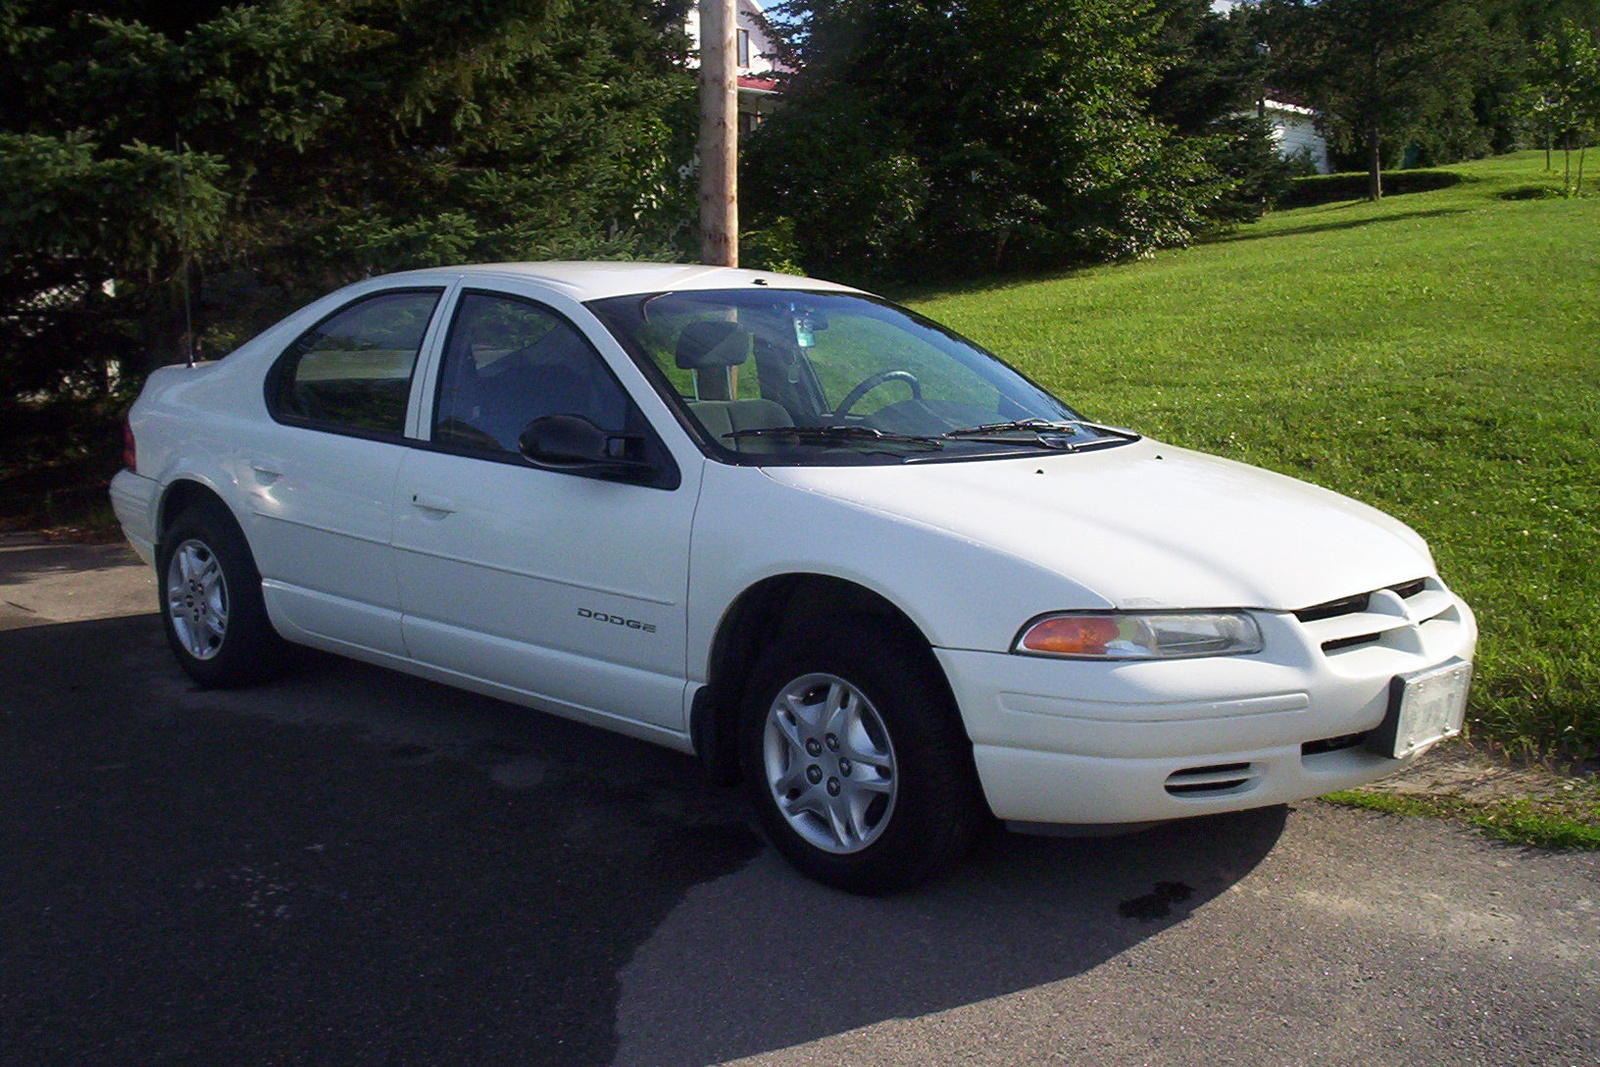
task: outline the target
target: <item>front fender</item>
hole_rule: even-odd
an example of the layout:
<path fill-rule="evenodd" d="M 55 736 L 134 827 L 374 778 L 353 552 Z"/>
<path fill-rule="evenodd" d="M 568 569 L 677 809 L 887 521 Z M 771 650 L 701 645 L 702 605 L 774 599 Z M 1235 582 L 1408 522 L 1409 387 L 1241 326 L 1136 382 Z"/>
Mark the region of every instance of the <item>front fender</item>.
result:
<path fill-rule="evenodd" d="M 690 681 L 705 681 L 712 641 L 727 609 L 747 590 L 765 580 L 786 575 L 821 575 L 849 582 L 875 593 L 900 610 L 935 647 L 1005 652 L 1021 625 L 1036 614 L 1065 608 L 1102 609 L 1112 606 L 1092 591 L 1034 563 L 921 523 L 775 481 L 758 468 L 708 463 L 691 544 L 688 645 Z"/>

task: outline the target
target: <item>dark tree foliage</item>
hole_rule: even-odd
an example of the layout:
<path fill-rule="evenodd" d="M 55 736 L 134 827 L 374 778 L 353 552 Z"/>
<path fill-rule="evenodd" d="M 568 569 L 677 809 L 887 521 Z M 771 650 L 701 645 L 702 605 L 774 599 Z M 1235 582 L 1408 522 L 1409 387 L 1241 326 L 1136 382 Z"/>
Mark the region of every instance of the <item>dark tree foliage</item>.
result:
<path fill-rule="evenodd" d="M 1600 33 L 1600 0 L 1484 0 L 1485 17 L 1497 24 L 1510 26 L 1528 50 L 1534 43 L 1557 32 L 1564 21 L 1570 21 L 1592 33 Z"/>
<path fill-rule="evenodd" d="M 1568 21 L 1593 32 L 1600 31 L 1600 0 L 1297 0 L 1259 0 L 1244 7 L 1273 48 L 1269 82 L 1273 91 L 1322 108 L 1335 164 L 1371 169 L 1375 115 L 1380 165 L 1439 165 L 1492 152 L 1506 152 L 1538 143 L 1543 123 L 1525 106 L 1537 43 Z"/>
<path fill-rule="evenodd" d="M 1268 76 L 1268 58 L 1248 10 L 1238 9 L 1224 14 L 1213 10 L 1209 0 L 1157 0 L 1157 10 L 1162 16 L 1162 26 L 1151 48 L 1160 61 L 1161 71 L 1148 97 L 1152 115 L 1184 134 L 1200 134 L 1220 120 L 1255 109 Z"/>
<path fill-rule="evenodd" d="M 961 274 L 1139 255 L 1157 247 L 1184 243 L 1207 224 L 1206 211 L 1229 186 L 1193 144 L 1149 117 L 1145 98 L 1156 84 L 1160 61 L 1152 48 L 1162 20 L 1152 5 L 1134 0 L 793 0 L 779 11 L 802 67 L 790 82 L 788 103 L 747 141 L 743 183 L 762 192 L 745 210 L 759 226 L 787 219 L 807 269 L 845 278 Z"/>
<path fill-rule="evenodd" d="M 1185 137 L 1198 138 L 1207 162 L 1233 184 L 1207 211 L 1220 222 L 1233 223 L 1256 219 L 1287 191 L 1298 165 L 1282 157 L 1272 128 L 1259 112 L 1269 75 L 1269 55 L 1250 8 L 1237 8 L 1225 14 L 1213 10 L 1209 0 L 1157 0 L 1164 21 L 1152 48 L 1160 63 L 1160 75 L 1149 95 L 1150 115 Z"/>
<path fill-rule="evenodd" d="M 116 466 L 120 412 L 148 369 L 196 350 L 214 357 L 316 293 L 375 272 L 454 261 L 671 254 L 693 227 L 693 188 L 677 174 L 692 152 L 694 79 L 686 67 L 685 0 L 17 0 L 0 0 L 0 352 L 0 513 L 51 519 L 53 486 L 79 482 L 84 503 L 105 495 L 91 483 Z"/>
<path fill-rule="evenodd" d="M 1548 112 L 1536 108 L 1530 114 L 1529 101 L 1542 95 L 1539 84 L 1549 72 L 1544 57 L 1540 57 L 1541 44 L 1569 32 L 1586 33 L 1592 38 L 1600 40 L 1600 0 L 1502 0 L 1500 23 L 1511 46 L 1507 48 L 1505 69 L 1495 98 L 1498 141 L 1496 146 L 1551 148 L 1552 142 Z"/>
<path fill-rule="evenodd" d="M 101 392 L 187 350 L 183 280 L 192 295 L 194 330 L 211 354 L 313 293 L 374 272 L 438 262 L 660 252 L 691 220 L 692 191 L 677 188 L 694 77 L 685 67 L 684 2 L 545 0 L 262 0 L 232 4 L 143 0 L 0 0 L 0 324 L 0 371 L 8 394 Z"/>

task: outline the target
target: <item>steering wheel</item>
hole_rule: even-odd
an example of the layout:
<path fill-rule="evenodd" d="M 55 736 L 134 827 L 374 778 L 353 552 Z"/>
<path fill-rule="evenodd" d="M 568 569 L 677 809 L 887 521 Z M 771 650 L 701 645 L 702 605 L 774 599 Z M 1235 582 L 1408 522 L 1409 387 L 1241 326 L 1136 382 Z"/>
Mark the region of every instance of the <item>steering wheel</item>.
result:
<path fill-rule="evenodd" d="M 902 381 L 908 383 L 913 399 L 921 400 L 922 390 L 919 380 L 911 372 L 900 369 L 892 369 L 878 372 L 868 377 L 849 391 L 836 406 L 833 413 L 836 417 L 844 415 L 870 391 L 890 381 Z"/>

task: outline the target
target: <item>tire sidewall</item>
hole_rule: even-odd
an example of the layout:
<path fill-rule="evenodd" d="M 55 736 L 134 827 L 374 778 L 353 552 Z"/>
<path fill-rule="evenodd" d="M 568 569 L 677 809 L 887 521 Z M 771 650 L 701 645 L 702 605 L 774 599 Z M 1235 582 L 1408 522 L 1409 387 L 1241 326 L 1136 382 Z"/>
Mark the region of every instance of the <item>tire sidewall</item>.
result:
<path fill-rule="evenodd" d="M 189 504 L 165 530 L 157 554 L 157 575 L 162 623 L 170 647 L 183 670 L 204 687 L 224 688 L 254 683 L 270 675 L 279 664 L 282 642 L 268 619 L 261 587 L 261 579 L 247 542 L 235 519 L 219 504 Z M 199 542 L 210 552 L 221 570 L 228 603 L 228 618 L 220 648 L 211 658 L 201 659 L 192 654 L 181 640 L 174 625 L 168 593 L 170 568 L 178 548 L 188 542 Z"/>
<path fill-rule="evenodd" d="M 848 620 L 807 627 L 788 634 L 759 659 L 743 700 L 739 742 L 742 777 L 759 819 L 770 840 L 792 865 L 818 881 L 850 892 L 873 895 L 907 889 L 940 872 L 965 852 L 977 827 L 977 788 L 971 765 L 971 749 L 943 679 L 927 648 L 897 635 L 885 635 L 880 620 Z M 830 853 L 811 844 L 789 825 L 769 787 L 763 753 L 767 717 L 776 697 L 796 679 L 814 673 L 836 675 L 858 689 L 873 706 L 888 733 L 895 756 L 896 798 L 888 823 L 872 843 L 853 853 Z"/>

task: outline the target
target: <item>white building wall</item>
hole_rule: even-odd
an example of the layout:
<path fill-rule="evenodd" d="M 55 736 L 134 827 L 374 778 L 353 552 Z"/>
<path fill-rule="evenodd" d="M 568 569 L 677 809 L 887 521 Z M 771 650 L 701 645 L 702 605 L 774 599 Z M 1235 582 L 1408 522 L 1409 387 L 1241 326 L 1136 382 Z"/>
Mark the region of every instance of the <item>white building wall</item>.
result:
<path fill-rule="evenodd" d="M 1307 155 L 1319 173 L 1329 173 L 1332 169 L 1329 161 L 1326 141 L 1316 128 L 1314 120 L 1315 114 L 1311 109 L 1267 99 L 1264 104 L 1265 117 L 1272 126 L 1281 154 L 1286 158 L 1301 154 Z"/>
<path fill-rule="evenodd" d="M 769 78 L 775 73 L 787 73 L 789 69 L 776 59 L 774 46 L 764 29 L 763 6 L 756 0 L 736 0 L 737 32 L 741 54 L 737 72 L 740 77 Z M 697 6 L 690 11 L 687 27 L 695 49 L 700 47 L 700 21 Z"/>
<path fill-rule="evenodd" d="M 736 47 L 738 51 L 737 75 L 740 82 L 738 93 L 741 132 L 748 133 L 777 107 L 779 96 L 772 83 L 774 76 L 791 72 L 775 55 L 776 49 L 764 28 L 763 5 L 757 0 L 736 0 Z M 689 13 L 687 27 L 695 49 L 700 48 L 700 21 L 697 5 Z M 690 65 L 699 65 L 692 57 Z"/>

